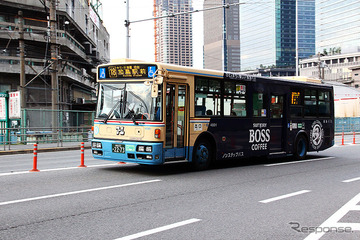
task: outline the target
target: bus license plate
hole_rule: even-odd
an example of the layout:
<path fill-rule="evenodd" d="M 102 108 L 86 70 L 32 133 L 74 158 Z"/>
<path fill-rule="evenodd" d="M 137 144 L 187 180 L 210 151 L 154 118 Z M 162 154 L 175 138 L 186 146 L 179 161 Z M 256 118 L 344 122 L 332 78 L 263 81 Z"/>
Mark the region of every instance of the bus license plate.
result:
<path fill-rule="evenodd" d="M 112 152 L 117 153 L 125 153 L 125 145 L 123 144 L 112 144 Z"/>

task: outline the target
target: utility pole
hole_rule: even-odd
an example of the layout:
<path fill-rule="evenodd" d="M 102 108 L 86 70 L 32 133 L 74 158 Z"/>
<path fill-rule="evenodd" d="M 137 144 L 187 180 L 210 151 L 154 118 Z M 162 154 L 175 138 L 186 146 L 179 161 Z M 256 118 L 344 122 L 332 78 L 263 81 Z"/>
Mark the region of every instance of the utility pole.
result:
<path fill-rule="evenodd" d="M 19 41 L 20 61 L 20 101 L 21 109 L 27 108 L 26 107 L 26 90 L 25 86 L 26 82 L 25 71 L 25 52 L 24 33 L 24 24 L 23 13 L 22 11 L 18 11 L 18 15 L 19 17 L 18 21 L 19 25 Z"/>
<path fill-rule="evenodd" d="M 58 125 L 58 90 L 58 75 L 57 71 L 58 63 L 58 52 L 57 39 L 57 35 L 56 28 L 57 30 L 56 22 L 57 24 L 56 15 L 56 0 L 50 0 L 50 6 L 49 4 L 50 12 L 50 19 L 49 17 L 50 25 L 50 38 L 51 48 L 50 46 L 51 54 L 51 60 L 53 64 L 50 70 L 51 72 L 51 79 L 52 113 L 52 125 L 53 131 L 55 130 L 56 132 Z"/>
<path fill-rule="evenodd" d="M 322 53 L 318 52 L 318 70 L 319 78 L 322 82 L 324 78 L 324 67 L 322 62 L 321 61 L 321 54 Z"/>

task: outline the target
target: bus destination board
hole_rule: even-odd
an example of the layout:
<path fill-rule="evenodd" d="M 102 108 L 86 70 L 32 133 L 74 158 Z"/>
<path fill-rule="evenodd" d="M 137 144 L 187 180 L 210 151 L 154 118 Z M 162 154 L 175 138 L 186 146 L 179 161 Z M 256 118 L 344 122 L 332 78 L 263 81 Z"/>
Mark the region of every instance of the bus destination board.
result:
<path fill-rule="evenodd" d="M 300 92 L 292 92 L 291 95 L 291 104 L 294 105 L 299 105 L 300 103 L 300 96 L 301 96 Z"/>
<path fill-rule="evenodd" d="M 133 78 L 151 78 L 153 77 L 155 73 L 157 68 L 156 65 L 133 64 L 132 64 L 130 65 L 111 65 L 107 66 L 99 67 L 98 72 L 98 79 L 102 80 L 105 79 L 112 79 Z"/>

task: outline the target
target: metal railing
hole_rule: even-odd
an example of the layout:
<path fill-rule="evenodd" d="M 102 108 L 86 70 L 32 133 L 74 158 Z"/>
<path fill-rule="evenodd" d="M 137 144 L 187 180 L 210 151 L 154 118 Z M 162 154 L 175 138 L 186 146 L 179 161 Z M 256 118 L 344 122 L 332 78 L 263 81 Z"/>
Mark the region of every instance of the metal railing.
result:
<path fill-rule="evenodd" d="M 335 118 L 335 133 L 340 133 L 344 132 L 347 133 L 360 132 L 360 117 L 349 117 L 345 118 Z"/>
<path fill-rule="evenodd" d="M 90 141 L 93 137 L 93 133 L 91 130 L 91 126 L 78 126 L 74 127 L 64 127 L 55 129 L 49 128 L 39 127 L 15 128 L 0 128 L 0 145 L 3 145 L 4 150 L 9 149 L 11 145 L 22 144 L 56 143 L 57 147 L 62 147 L 63 143 L 70 142 L 85 142 Z"/>

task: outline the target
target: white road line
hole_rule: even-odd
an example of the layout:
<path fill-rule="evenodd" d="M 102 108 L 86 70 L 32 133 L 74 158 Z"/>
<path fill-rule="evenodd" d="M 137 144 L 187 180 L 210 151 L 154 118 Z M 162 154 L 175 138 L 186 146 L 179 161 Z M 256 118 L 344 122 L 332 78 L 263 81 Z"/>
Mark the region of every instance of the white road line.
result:
<path fill-rule="evenodd" d="M 186 225 L 191 224 L 202 220 L 200 219 L 192 218 L 194 219 L 191 219 L 176 223 L 153 229 L 145 231 L 135 234 L 131 235 L 116 239 L 114 240 L 130 240 L 139 238 L 153 234 L 168 230 Z"/>
<path fill-rule="evenodd" d="M 291 197 L 307 193 L 311 192 L 311 190 L 303 190 L 296 192 L 288 194 L 287 194 L 280 196 L 264 200 L 258 202 L 265 203 L 269 203 L 275 201 L 280 200 Z"/>
<path fill-rule="evenodd" d="M 360 177 L 356 177 L 358 178 L 354 178 L 342 181 L 344 183 L 348 183 L 360 180 Z"/>
<path fill-rule="evenodd" d="M 357 205 L 360 201 L 360 194 L 358 194 L 352 199 L 331 216 L 323 223 L 319 226 L 319 229 L 326 229 L 343 227 L 342 228 L 348 227 L 346 228 L 351 228 L 352 231 L 360 231 L 360 223 L 345 223 L 343 222 L 339 223 L 338 221 L 344 217 L 349 211 L 360 211 L 359 206 Z M 321 232 L 314 232 L 307 236 L 304 240 L 318 240 L 327 232 L 323 231 Z M 347 233 L 342 233 L 345 234 Z"/>
<path fill-rule="evenodd" d="M 287 162 L 279 163 L 271 164 L 263 165 L 267 167 L 278 166 L 283 165 L 296 164 L 308 162 L 312 162 L 317 161 L 327 160 L 335 158 L 336 157 L 325 157 L 326 158 L 309 159 L 311 160 L 295 161 Z"/>
<path fill-rule="evenodd" d="M 42 172 L 58 171 L 65 170 L 78 169 L 82 169 L 84 168 L 74 167 L 67 167 L 65 168 L 46 169 L 39 169 L 41 173 Z M 7 176 L 23 174 L 34 174 L 34 173 L 27 171 L 19 171 L 19 172 L 1 173 L 0 172 L 0 177 L 3 176 Z M 109 166 L 118 165 L 118 163 L 112 163 L 110 164 L 105 164 L 93 165 L 87 166 L 88 168 L 97 167 Z"/>
<path fill-rule="evenodd" d="M 42 196 L 30 198 L 16 200 L 4 202 L 0 202 L 0 206 L 8 205 L 18 203 L 33 201 L 52 198 L 65 196 L 83 193 L 98 191 L 111 189 L 124 187 L 138 185 L 162 181 L 163 180 L 156 179 L 155 180 L 151 180 L 139 182 L 130 183 L 126 184 L 116 185 L 104 187 L 89 189 L 82 190 L 70 192 Z"/>

